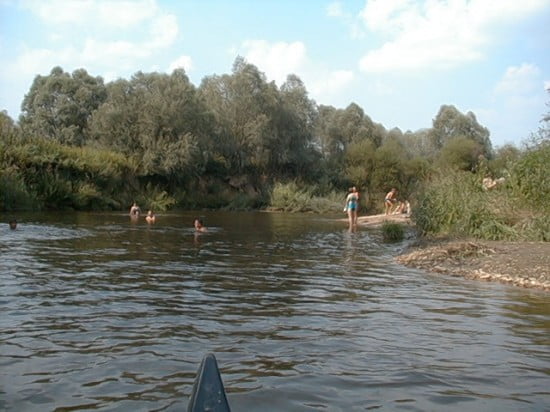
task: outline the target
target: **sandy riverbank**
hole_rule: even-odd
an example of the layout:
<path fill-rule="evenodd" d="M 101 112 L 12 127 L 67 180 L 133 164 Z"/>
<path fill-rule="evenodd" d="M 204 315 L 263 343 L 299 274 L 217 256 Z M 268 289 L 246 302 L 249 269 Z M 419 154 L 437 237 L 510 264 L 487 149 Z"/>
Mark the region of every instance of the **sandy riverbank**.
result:
<path fill-rule="evenodd" d="M 475 240 L 437 239 L 420 238 L 402 254 L 394 259 L 399 263 L 409 267 L 419 268 L 431 272 L 486 281 L 495 281 L 523 287 L 534 288 L 550 291 L 550 242 L 515 242 Z M 401 223 L 408 225 L 414 225 L 406 214 L 388 215 L 380 214 L 376 215 L 358 217 L 359 226 L 379 227 L 386 221 Z"/>
<path fill-rule="evenodd" d="M 381 226 L 384 222 L 388 221 L 410 225 L 411 221 L 409 215 L 405 214 L 396 214 L 392 215 L 378 214 L 379 215 L 358 216 L 358 225 L 363 226 L 368 226 L 377 227 Z M 347 217 L 340 220 L 347 222 Z"/>
<path fill-rule="evenodd" d="M 523 287 L 536 288 L 550 292 L 550 242 L 513 242 L 472 240 L 472 241 L 421 239 L 403 254 L 396 257 L 396 261 L 406 266 L 418 268 L 432 272 L 455 276 L 462 276 L 468 279 L 474 279 L 488 281 L 495 281 Z"/>

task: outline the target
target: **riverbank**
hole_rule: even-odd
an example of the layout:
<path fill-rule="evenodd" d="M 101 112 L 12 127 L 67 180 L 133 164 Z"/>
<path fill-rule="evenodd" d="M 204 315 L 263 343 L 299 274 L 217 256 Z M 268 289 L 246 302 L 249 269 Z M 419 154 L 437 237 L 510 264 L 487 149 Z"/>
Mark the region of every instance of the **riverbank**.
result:
<path fill-rule="evenodd" d="M 550 242 L 514 242 L 471 240 L 431 239 L 418 239 L 406 252 L 396 258 L 397 262 L 409 267 L 419 268 L 427 271 L 472 279 L 487 281 L 495 281 L 522 287 L 535 288 L 550 291 Z"/>
<path fill-rule="evenodd" d="M 409 225 L 412 225 L 410 217 L 408 214 L 392 214 L 394 215 L 376 214 L 378 215 L 358 216 L 358 225 L 362 226 L 377 227 L 381 226 L 385 222 L 390 222 L 401 223 Z M 340 220 L 347 222 L 348 218 L 346 217 Z"/>

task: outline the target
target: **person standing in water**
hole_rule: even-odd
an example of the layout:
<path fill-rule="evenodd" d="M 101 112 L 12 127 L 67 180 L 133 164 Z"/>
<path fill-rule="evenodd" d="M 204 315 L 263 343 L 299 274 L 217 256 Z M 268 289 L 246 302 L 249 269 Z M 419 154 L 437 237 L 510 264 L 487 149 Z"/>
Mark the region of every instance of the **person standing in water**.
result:
<path fill-rule="evenodd" d="M 138 205 L 134 202 L 131 208 L 129 213 L 130 217 L 133 221 L 136 221 L 141 213 L 141 210 Z"/>
<path fill-rule="evenodd" d="M 346 198 L 345 210 L 346 210 L 348 215 L 348 219 L 350 230 L 357 225 L 358 212 L 359 202 L 359 195 L 357 190 L 354 185 L 350 190 L 350 192 Z"/>
<path fill-rule="evenodd" d="M 145 219 L 147 223 L 152 224 L 156 222 L 156 217 L 152 210 L 149 210 L 146 215 Z"/>

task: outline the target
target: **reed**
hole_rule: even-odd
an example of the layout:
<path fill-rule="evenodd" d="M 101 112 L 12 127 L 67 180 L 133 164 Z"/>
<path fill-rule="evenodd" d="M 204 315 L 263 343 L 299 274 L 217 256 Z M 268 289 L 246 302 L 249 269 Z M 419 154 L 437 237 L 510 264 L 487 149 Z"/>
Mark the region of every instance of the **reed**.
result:
<path fill-rule="evenodd" d="M 456 171 L 449 171 L 435 175 L 427 182 L 417 196 L 417 203 L 413 211 L 413 219 L 420 231 L 426 234 L 446 234 L 472 237 L 491 240 L 520 240 L 547 241 L 550 237 L 550 219 L 548 215 L 548 168 L 541 168 L 540 159 L 545 157 L 540 153 L 535 156 L 537 161 L 533 161 L 530 154 L 514 167 L 505 185 L 492 190 L 484 190 L 481 181 L 481 176 L 470 172 Z"/>
<path fill-rule="evenodd" d="M 395 222 L 386 221 L 382 224 L 381 229 L 384 242 L 399 242 L 404 239 L 405 231 L 403 225 Z"/>
<path fill-rule="evenodd" d="M 14 167 L 9 167 L 3 170 L 0 170 L 0 210 L 8 211 L 21 210 L 31 210 L 36 208 L 39 202 L 36 196 L 26 184 L 23 177 L 21 175 Z"/>

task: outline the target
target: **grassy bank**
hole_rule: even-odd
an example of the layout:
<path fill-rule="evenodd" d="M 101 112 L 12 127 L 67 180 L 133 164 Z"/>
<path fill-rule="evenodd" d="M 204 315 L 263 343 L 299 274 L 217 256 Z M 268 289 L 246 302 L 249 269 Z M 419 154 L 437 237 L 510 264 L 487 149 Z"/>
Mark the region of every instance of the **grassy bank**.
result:
<path fill-rule="evenodd" d="M 435 174 L 426 182 L 417 197 L 417 202 L 414 208 L 413 219 L 420 230 L 426 234 L 445 234 L 491 240 L 519 240 L 550 241 L 550 155 L 550 144 L 546 142 L 526 152 L 517 160 L 500 170 L 505 179 L 502 185 L 489 190 L 483 188 L 482 181 L 484 174 L 461 171 L 446 171 Z"/>

